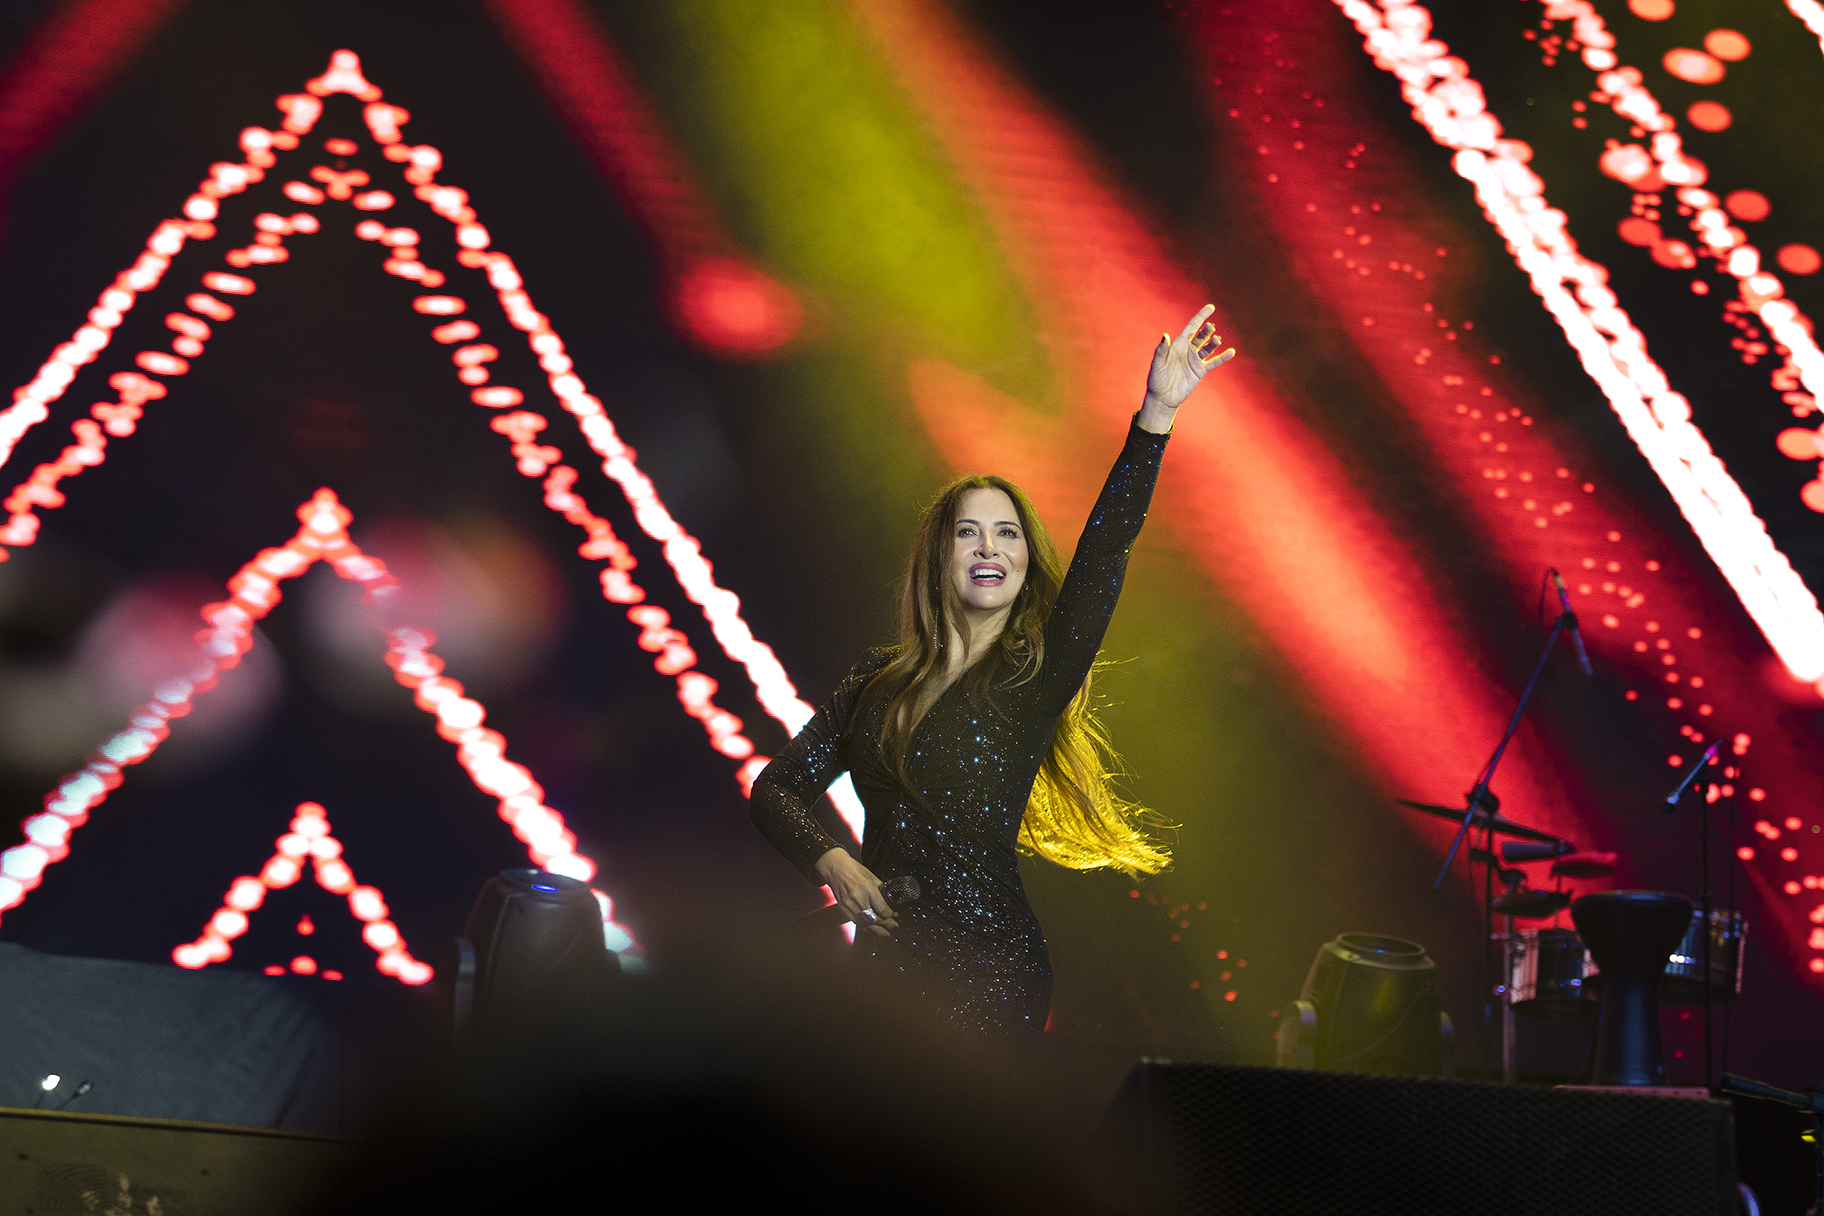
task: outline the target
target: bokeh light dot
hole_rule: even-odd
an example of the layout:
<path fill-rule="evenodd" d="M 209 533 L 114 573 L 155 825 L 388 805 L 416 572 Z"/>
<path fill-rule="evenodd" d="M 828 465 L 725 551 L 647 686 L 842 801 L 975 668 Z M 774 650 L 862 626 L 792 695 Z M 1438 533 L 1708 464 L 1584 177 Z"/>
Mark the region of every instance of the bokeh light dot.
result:
<path fill-rule="evenodd" d="M 1735 219 L 1752 222 L 1765 219 L 1772 209 L 1769 200 L 1759 192 L 1745 189 L 1733 191 L 1723 199 L 1725 208 Z"/>
<path fill-rule="evenodd" d="M 1723 79 L 1726 73 L 1725 65 L 1713 55 L 1689 48 L 1675 48 L 1664 55 L 1662 63 L 1666 71 L 1677 78 L 1693 84 L 1713 84 Z"/>
<path fill-rule="evenodd" d="M 1648 21 L 1662 21 L 1671 17 L 1675 11 L 1675 0 L 1629 0 L 1628 8 L 1636 16 Z"/>
<path fill-rule="evenodd" d="M 1709 132 L 1718 132 L 1726 129 L 1731 125 L 1733 118 L 1731 111 L 1720 103 L 1709 100 L 1702 100 L 1692 104 L 1687 110 L 1687 117 L 1691 124 L 1701 130 Z"/>
<path fill-rule="evenodd" d="M 1745 36 L 1736 31 L 1728 29 L 1716 29 L 1707 34 L 1704 40 L 1704 48 L 1710 54 L 1721 60 L 1729 62 L 1738 62 L 1746 58 L 1751 50 L 1751 43 Z"/>
<path fill-rule="evenodd" d="M 1776 254 L 1776 260 L 1781 269 L 1793 274 L 1808 275 L 1818 271 L 1824 260 L 1815 248 L 1806 244 L 1795 243 L 1782 246 Z"/>
<path fill-rule="evenodd" d="M 1640 247 L 1651 247 L 1663 237 L 1658 223 L 1638 217 L 1632 217 L 1621 221 L 1618 225 L 1618 234 L 1625 243 Z"/>

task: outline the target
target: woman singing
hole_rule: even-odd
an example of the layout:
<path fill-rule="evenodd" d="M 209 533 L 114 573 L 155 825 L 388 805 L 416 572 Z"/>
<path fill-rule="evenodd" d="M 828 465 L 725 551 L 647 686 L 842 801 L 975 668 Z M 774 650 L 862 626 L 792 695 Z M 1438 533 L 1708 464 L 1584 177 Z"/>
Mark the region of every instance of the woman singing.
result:
<path fill-rule="evenodd" d="M 930 507 L 914 542 L 901 595 L 899 643 L 859 662 L 828 702 L 755 781 L 750 808 L 755 825 L 813 884 L 829 886 L 843 910 L 872 932 L 857 941 L 868 963 L 901 971 L 961 1025 L 989 1032 L 1037 1034 L 1048 1018 L 1052 980 L 1045 940 L 1023 893 L 1016 854 L 1028 851 L 1072 868 L 1158 872 L 1169 857 L 1134 824 L 1138 810 L 1110 789 L 1103 736 L 1089 704 L 1090 673 L 1120 592 L 1128 553 L 1142 526 L 1176 410 L 1209 370 L 1232 358 L 1208 321 L 1214 306 L 1205 306 L 1174 341 L 1165 336 L 1154 352 L 1143 402 L 1064 575 L 1054 546 L 1025 494 L 999 476 L 966 476 L 947 487 Z M 819 827 L 809 808 L 842 771 L 848 770 L 868 814 L 860 862 Z M 923 896 L 902 915 L 887 905 L 877 875 L 917 877 Z"/>

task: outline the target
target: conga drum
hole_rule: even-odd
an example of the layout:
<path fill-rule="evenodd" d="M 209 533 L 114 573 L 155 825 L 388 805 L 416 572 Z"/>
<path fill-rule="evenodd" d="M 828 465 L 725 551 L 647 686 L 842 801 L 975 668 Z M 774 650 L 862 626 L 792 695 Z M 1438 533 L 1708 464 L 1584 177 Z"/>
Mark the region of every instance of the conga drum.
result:
<path fill-rule="evenodd" d="M 1571 915 L 1580 935 L 1601 972 L 1601 1003 L 1593 1080 L 1598 1085 L 1649 1086 L 1663 1083 L 1665 1073 L 1658 1015 L 1658 989 L 1672 953 L 1691 923 L 1692 903 L 1684 897 L 1665 892 L 1613 891 L 1582 896 L 1571 905 Z"/>

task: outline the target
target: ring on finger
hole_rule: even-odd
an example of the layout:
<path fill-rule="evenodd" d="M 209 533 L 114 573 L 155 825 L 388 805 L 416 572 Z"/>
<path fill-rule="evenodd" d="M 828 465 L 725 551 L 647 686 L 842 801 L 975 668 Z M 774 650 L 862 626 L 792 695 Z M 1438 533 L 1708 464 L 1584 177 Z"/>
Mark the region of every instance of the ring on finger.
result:
<path fill-rule="evenodd" d="M 881 918 L 878 913 L 873 909 L 869 907 L 862 907 L 858 914 L 858 918 L 863 920 L 870 924 L 878 924 Z"/>

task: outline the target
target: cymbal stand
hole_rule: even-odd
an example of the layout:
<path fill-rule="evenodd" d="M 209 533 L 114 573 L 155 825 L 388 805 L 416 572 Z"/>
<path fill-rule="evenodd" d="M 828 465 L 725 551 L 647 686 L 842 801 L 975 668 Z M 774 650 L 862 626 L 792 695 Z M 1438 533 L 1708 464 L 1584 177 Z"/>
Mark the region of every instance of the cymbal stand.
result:
<path fill-rule="evenodd" d="M 1494 836 L 1492 815 L 1499 806 L 1489 787 L 1495 772 L 1521 721 L 1558 637 L 1576 621 L 1569 611 L 1561 614 L 1553 624 L 1535 667 L 1501 738 L 1472 789 L 1466 796 L 1467 806 L 1453 842 L 1432 885 L 1434 891 L 1440 888 L 1479 810 L 1487 808 L 1487 842 L 1490 860 L 1486 863 L 1484 912 L 1481 938 L 1483 965 L 1482 988 L 1484 1005 L 1479 1042 L 1479 1068 L 1484 1079 L 1488 1076 L 1488 1048 L 1492 1031 L 1494 987 L 1490 964 L 1490 940 L 1493 935 L 1493 856 Z"/>
<path fill-rule="evenodd" d="M 1712 929 L 1711 920 L 1713 905 L 1710 872 L 1710 851 L 1708 841 L 1708 800 L 1700 795 L 1698 812 L 1699 828 L 1701 900 L 1699 925 L 1700 971 L 1703 993 L 1704 1067 L 1705 1088 L 1713 1088 L 1713 1020 L 1714 986 L 1712 972 Z M 1664 812 L 1670 815 L 1706 767 L 1716 762 L 1722 742 L 1720 738 L 1710 745 L 1665 802 Z"/>

